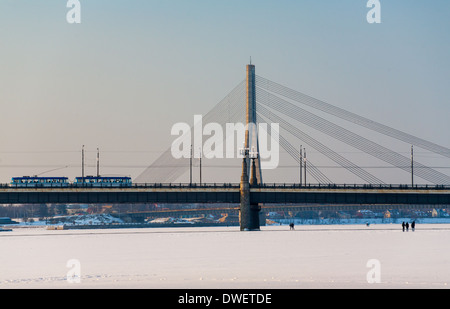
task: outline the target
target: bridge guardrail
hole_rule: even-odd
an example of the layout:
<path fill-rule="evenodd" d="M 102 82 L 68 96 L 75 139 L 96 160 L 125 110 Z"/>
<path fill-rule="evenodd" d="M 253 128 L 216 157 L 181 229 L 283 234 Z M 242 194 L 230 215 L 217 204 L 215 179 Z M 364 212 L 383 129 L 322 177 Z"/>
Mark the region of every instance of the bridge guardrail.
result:
<path fill-rule="evenodd" d="M 430 185 L 426 184 L 422 185 L 418 185 L 392 184 L 311 184 L 301 185 L 297 183 L 266 183 L 262 185 L 252 186 L 259 188 L 290 188 L 295 189 L 295 188 L 318 189 L 377 189 L 390 190 L 388 189 L 396 190 L 403 189 L 408 190 L 412 189 L 423 190 L 450 190 L 450 185 Z"/>
<path fill-rule="evenodd" d="M 103 184 L 99 185 L 85 184 L 48 184 L 44 185 L 36 184 L 22 185 L 12 184 L 0 184 L 0 188 L 15 188 L 19 189 L 30 188 L 28 189 L 37 188 L 41 189 L 44 188 L 127 188 L 181 188 L 185 189 L 194 188 L 230 188 L 239 189 L 240 185 L 239 183 L 204 183 L 200 184 L 196 183 L 135 183 L 128 185 L 113 185 Z M 311 184 L 301 185 L 297 183 L 264 183 L 266 184 L 252 186 L 252 188 L 271 189 L 283 188 L 290 189 L 298 189 L 302 188 L 311 189 L 363 189 L 404 190 L 414 189 L 417 190 L 450 190 L 450 185 L 430 185 L 426 184 L 422 185 L 388 184 Z"/>
<path fill-rule="evenodd" d="M 60 184 L 53 184 L 0 184 L 0 188 L 15 188 L 19 189 L 28 188 L 32 189 L 33 188 L 63 188 L 61 189 L 68 188 L 239 188 L 240 184 L 238 183 L 205 183 L 201 184 L 189 183 L 145 183 L 123 184 Z"/>

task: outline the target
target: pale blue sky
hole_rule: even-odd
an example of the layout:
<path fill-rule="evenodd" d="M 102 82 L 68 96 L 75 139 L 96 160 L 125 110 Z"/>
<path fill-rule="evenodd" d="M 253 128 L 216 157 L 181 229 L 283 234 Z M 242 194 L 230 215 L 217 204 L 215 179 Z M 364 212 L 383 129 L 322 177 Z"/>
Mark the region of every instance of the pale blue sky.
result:
<path fill-rule="evenodd" d="M 81 24 L 67 24 L 66 19 L 66 0 L 0 0 L 0 182 L 7 182 L 14 176 L 37 174 L 58 166 L 79 164 L 79 151 L 84 143 L 88 152 L 87 164 L 95 164 L 95 151 L 98 146 L 104 151 L 103 162 L 110 165 L 148 165 L 171 144 L 170 129 L 175 122 L 192 122 L 194 114 L 205 114 L 245 77 L 245 67 L 251 55 L 259 75 L 356 113 L 443 145 L 449 148 L 450 82 L 450 2 L 445 0 L 427 1 L 394 0 L 382 1 L 382 24 L 367 24 L 366 17 L 368 10 L 365 0 L 205 1 L 167 0 L 161 1 L 81 0 Z M 108 168 L 107 173 L 137 176 L 143 168 Z M 78 175 L 80 169 L 73 167 L 45 175 Z M 29 165 L 24 168 L 10 168 L 18 165 Z"/>

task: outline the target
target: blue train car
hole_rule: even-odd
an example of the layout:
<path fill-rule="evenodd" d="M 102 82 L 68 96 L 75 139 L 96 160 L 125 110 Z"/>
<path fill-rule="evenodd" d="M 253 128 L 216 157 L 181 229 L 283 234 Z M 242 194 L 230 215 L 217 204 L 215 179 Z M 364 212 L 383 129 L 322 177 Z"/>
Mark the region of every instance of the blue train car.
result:
<path fill-rule="evenodd" d="M 91 176 L 87 176 L 85 177 L 76 177 L 74 184 L 78 186 L 99 187 L 129 187 L 132 185 L 132 181 L 130 177 L 101 177 Z"/>
<path fill-rule="evenodd" d="M 66 177 L 36 177 L 24 176 L 22 177 L 14 177 L 12 178 L 10 186 L 15 187 L 69 187 L 69 179 Z"/>

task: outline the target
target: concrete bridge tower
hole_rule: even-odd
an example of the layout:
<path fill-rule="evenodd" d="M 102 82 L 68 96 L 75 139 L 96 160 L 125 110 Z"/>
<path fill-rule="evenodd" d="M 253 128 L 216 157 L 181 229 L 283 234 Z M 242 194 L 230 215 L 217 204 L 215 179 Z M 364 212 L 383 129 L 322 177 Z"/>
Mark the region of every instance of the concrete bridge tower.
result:
<path fill-rule="evenodd" d="M 262 177 L 260 161 L 257 125 L 256 116 L 256 103 L 255 66 L 250 63 L 247 67 L 247 72 L 246 119 L 245 144 L 242 152 L 243 156 L 242 171 L 240 186 L 240 211 L 239 218 L 241 231 L 248 230 L 260 230 L 260 218 L 259 220 L 260 209 L 259 205 L 252 202 L 250 198 L 250 187 L 256 185 L 262 184 Z M 249 182 L 249 178 L 251 179 L 251 183 Z"/>
<path fill-rule="evenodd" d="M 246 86 L 247 91 L 246 98 L 246 123 L 247 127 L 245 139 L 245 148 L 250 150 L 250 152 L 257 152 L 259 155 L 259 150 L 258 135 L 256 113 L 256 86 L 255 65 L 250 64 L 247 65 Z M 262 177 L 260 161 L 259 157 L 255 160 L 255 164 L 256 184 L 262 184 Z M 250 163 L 248 158 L 247 160 L 247 171 L 250 176 L 250 169 L 252 165 Z"/>

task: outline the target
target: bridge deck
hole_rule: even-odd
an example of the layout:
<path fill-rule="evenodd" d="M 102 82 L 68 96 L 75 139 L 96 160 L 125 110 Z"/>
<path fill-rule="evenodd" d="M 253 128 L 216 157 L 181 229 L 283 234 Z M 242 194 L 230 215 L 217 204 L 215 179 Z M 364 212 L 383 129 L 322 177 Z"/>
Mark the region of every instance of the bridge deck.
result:
<path fill-rule="evenodd" d="M 239 203 L 239 185 L 233 184 L 213 184 L 197 185 L 153 184 L 151 185 L 134 185 L 130 187 L 82 187 L 78 186 L 60 187 L 34 187 L 30 188 L 3 186 L 0 187 L 0 204 L 73 203 L 103 204 L 108 203 Z M 297 203 L 344 204 L 428 204 L 432 205 L 441 204 L 450 204 L 450 186 L 395 186 L 349 185 L 307 186 L 301 187 L 297 185 L 277 184 L 260 186 L 251 188 L 251 203 L 269 203 L 274 204 Z"/>

